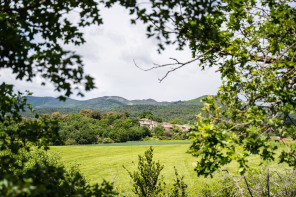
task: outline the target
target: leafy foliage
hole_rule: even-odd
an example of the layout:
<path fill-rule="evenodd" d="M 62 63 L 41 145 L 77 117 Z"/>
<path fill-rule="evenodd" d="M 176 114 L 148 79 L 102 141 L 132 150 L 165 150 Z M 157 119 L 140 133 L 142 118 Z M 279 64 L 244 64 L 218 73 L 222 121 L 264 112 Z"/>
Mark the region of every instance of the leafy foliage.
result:
<path fill-rule="evenodd" d="M 277 146 L 273 146 L 270 140 L 270 135 L 276 135 L 282 138 L 287 135 L 287 128 L 292 126 L 285 121 L 290 114 L 295 112 L 296 106 L 296 81 L 295 56 L 296 52 L 295 21 L 296 11 L 293 4 L 293 0 L 282 1 L 270 0 L 263 0 L 259 1 L 247 0 L 187 1 L 183 0 L 171 1 L 162 1 L 152 0 L 144 6 L 137 5 L 135 1 L 130 1 L 130 13 L 136 15 L 137 19 L 147 24 L 147 35 L 159 39 L 159 51 L 164 50 L 165 45 L 176 44 L 180 50 L 187 46 L 191 49 L 193 59 L 183 63 L 173 58 L 173 62 L 158 67 L 172 67 L 167 74 L 194 62 L 203 68 L 215 66 L 219 66 L 217 72 L 221 73 L 223 83 L 216 96 L 205 99 L 205 114 L 199 118 L 195 130 L 191 134 L 193 142 L 191 149 L 195 155 L 201 157 L 196 168 L 198 175 L 209 175 L 218 169 L 234 160 L 240 164 L 240 173 L 244 173 L 248 167 L 247 157 L 253 154 L 258 154 L 264 160 L 273 160 Z M 281 161 L 295 167 L 295 149 L 286 149 L 281 154 Z M 106 1 L 112 5 L 117 0 Z M 166 75 L 160 81 L 164 79 Z"/>
<path fill-rule="evenodd" d="M 87 91 L 95 88 L 92 77 L 84 73 L 82 60 L 80 56 L 71 51 L 63 50 L 64 46 L 69 44 L 80 45 L 85 42 L 80 28 L 94 24 L 102 24 L 99 13 L 98 3 L 94 1 L 66 1 L 68 2 L 46 0 L 34 1 L 30 0 L 18 1 L 9 0 L 0 2 L 0 69 L 8 69 L 14 73 L 16 79 L 30 81 L 37 77 L 41 77 L 43 86 L 48 81 L 54 85 L 55 89 L 61 93 L 59 99 L 63 100 L 75 92 L 79 95 L 83 95 L 82 89 Z M 115 194 L 112 190 L 112 185 L 105 183 L 92 187 L 86 183 L 79 173 L 74 171 L 68 172 L 61 166 L 46 159 L 46 155 L 41 155 L 36 159 L 28 155 L 32 152 L 33 145 L 47 150 L 49 144 L 59 140 L 58 127 L 57 121 L 44 118 L 23 120 L 19 114 L 32 106 L 26 104 L 26 99 L 22 93 L 15 93 L 12 85 L 1 83 L 0 88 L 0 186 L 0 196 L 72 196 L 76 195 L 87 196 L 107 196 Z M 74 13 L 78 14 L 77 24 L 72 23 L 66 16 Z M 55 119 L 60 118 L 60 114 L 56 114 Z M 32 161 L 33 165 L 27 166 Z"/>
<path fill-rule="evenodd" d="M 55 1 L 32 1 L 28 0 L 15 2 L 10 0 L 1 3 L 0 26 L 1 24 L 0 39 L 0 45 L 2 49 L 0 55 L 0 68 L 10 68 L 16 75 L 16 79 L 31 81 L 37 75 L 38 75 L 54 84 L 57 91 L 65 91 L 66 97 L 72 94 L 71 84 L 77 89 L 81 88 L 80 84 L 84 84 L 84 89 L 89 90 L 94 88 L 93 78 L 83 73 L 83 64 L 80 56 L 71 51 L 67 51 L 63 49 L 63 45 L 71 44 L 80 45 L 84 43 L 83 35 L 79 28 L 95 24 L 102 24 L 102 20 L 100 16 L 97 2 L 91 0 L 86 2 L 76 1 L 67 2 Z M 79 16 L 77 24 L 73 24 L 65 15 L 71 14 L 74 8 Z M 78 95 L 83 95 L 82 91 L 78 91 Z M 46 83 L 43 80 L 42 84 Z"/>
<path fill-rule="evenodd" d="M 0 97 L 1 101 L 0 105 L 3 106 L 0 128 L 1 137 L 0 172 L 0 192 L 1 196 L 69 196 L 73 195 L 92 196 L 112 196 L 117 194 L 113 192 L 113 186 L 104 181 L 101 185 L 96 185 L 92 186 L 87 183 L 83 177 L 77 170 L 73 169 L 69 171 L 61 164 L 57 162 L 55 158 L 48 156 L 41 148 L 47 150 L 50 143 L 56 143 L 60 141 L 58 124 L 57 120 L 62 117 L 59 113 L 55 113 L 54 120 L 48 119 L 24 119 L 19 115 L 19 111 L 24 111 L 26 106 L 26 100 L 20 93 L 16 94 L 12 92 L 12 86 L 8 86 L 2 83 L 1 89 L 4 96 Z"/>
<path fill-rule="evenodd" d="M 158 125 L 154 127 L 153 130 L 153 131 L 157 137 L 162 136 L 164 135 L 165 129 L 162 125 Z"/>

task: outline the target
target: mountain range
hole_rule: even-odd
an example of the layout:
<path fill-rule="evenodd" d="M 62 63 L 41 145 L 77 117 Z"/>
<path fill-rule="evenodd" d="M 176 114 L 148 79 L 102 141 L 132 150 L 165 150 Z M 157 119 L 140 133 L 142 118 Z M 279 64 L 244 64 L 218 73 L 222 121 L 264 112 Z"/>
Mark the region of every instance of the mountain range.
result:
<path fill-rule="evenodd" d="M 117 107 L 136 105 L 151 105 L 156 106 L 179 105 L 196 105 L 201 106 L 204 104 L 199 100 L 205 96 L 194 99 L 186 101 L 164 102 L 159 102 L 155 100 L 151 99 L 135 100 L 130 100 L 117 96 L 108 96 L 100 97 L 82 101 L 68 98 L 66 101 L 60 101 L 59 99 L 52 97 L 43 97 L 27 96 L 27 102 L 31 104 L 34 108 L 38 109 L 45 108 L 56 108 L 79 109 L 92 109 L 102 111 L 109 111 Z"/>

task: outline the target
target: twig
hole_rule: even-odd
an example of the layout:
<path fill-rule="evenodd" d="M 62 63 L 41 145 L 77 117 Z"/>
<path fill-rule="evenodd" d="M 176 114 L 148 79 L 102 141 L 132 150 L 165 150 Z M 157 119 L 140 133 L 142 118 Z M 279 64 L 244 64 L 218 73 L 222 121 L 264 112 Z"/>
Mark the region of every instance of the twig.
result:
<path fill-rule="evenodd" d="M 115 176 L 113 174 L 111 170 L 109 168 L 109 171 L 111 174 L 113 178 L 114 186 L 115 191 L 116 189 L 116 181 L 118 174 L 118 170 Z"/>
<path fill-rule="evenodd" d="M 277 171 L 275 171 L 276 173 L 279 177 L 282 182 L 283 182 L 283 179 L 282 178 Z M 286 184 L 285 187 L 284 187 L 286 195 L 288 195 L 288 190 L 287 192 Z"/>
<path fill-rule="evenodd" d="M 247 186 L 249 192 L 251 196 L 252 197 L 253 197 L 252 193 L 249 187 L 249 185 L 245 177 L 246 176 L 243 176 Z"/>
<path fill-rule="evenodd" d="M 226 171 L 231 177 L 237 186 L 239 190 L 242 197 L 244 197 L 243 191 L 242 190 L 235 178 L 231 175 L 233 174 L 230 174 L 228 170 L 226 169 L 222 171 Z M 242 178 L 242 177 L 241 176 L 241 178 Z"/>
<path fill-rule="evenodd" d="M 223 190 L 228 188 L 232 186 L 233 185 L 228 185 L 230 186 L 223 187 L 217 192 L 214 194 L 212 195 L 215 196 L 221 192 Z"/>
<path fill-rule="evenodd" d="M 268 197 L 270 197 L 270 193 L 269 182 L 269 167 L 267 167 L 267 187 Z"/>
<path fill-rule="evenodd" d="M 290 49 L 296 45 L 296 42 L 294 43 L 285 50 L 282 54 L 277 60 L 278 61 L 283 57 L 285 53 L 289 51 Z"/>

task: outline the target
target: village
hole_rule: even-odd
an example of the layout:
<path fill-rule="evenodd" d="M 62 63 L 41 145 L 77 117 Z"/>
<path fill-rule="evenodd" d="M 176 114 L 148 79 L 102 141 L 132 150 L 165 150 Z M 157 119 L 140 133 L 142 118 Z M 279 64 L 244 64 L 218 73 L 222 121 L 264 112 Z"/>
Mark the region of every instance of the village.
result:
<path fill-rule="evenodd" d="M 177 127 L 181 129 L 182 131 L 186 131 L 186 132 L 191 128 L 193 127 L 185 126 L 186 125 L 173 124 L 166 122 L 159 123 L 159 122 L 147 119 L 148 118 L 143 118 L 139 120 L 140 126 L 145 126 L 149 128 L 151 130 L 155 127 L 159 125 L 162 125 L 163 126 L 165 130 L 169 131 L 175 127 Z"/>

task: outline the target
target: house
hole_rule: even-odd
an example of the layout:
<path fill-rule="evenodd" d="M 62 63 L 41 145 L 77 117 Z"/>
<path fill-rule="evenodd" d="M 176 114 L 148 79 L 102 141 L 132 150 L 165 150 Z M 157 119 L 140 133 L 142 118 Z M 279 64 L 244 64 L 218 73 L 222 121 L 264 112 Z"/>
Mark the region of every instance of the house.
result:
<path fill-rule="evenodd" d="M 174 125 L 170 123 L 164 122 L 160 124 L 165 128 L 165 130 L 169 131 L 169 130 L 173 129 Z"/>
<path fill-rule="evenodd" d="M 158 122 L 144 118 L 139 120 L 140 126 L 146 126 L 150 129 L 152 129 L 159 124 Z"/>
<path fill-rule="evenodd" d="M 190 131 L 188 130 L 194 128 L 192 127 L 187 127 L 189 126 L 175 124 L 176 127 L 178 127 L 183 131 Z"/>

